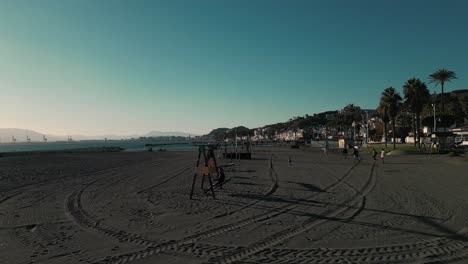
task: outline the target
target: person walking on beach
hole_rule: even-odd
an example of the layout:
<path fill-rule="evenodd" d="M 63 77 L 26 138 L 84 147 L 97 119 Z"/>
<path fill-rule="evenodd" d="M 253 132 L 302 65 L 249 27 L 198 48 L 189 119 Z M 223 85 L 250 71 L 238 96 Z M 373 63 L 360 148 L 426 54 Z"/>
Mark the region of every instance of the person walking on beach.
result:
<path fill-rule="evenodd" d="M 355 161 L 359 161 L 360 160 L 359 155 L 359 151 L 357 150 L 357 146 L 355 146 L 353 151 L 354 159 Z"/>
<path fill-rule="evenodd" d="M 376 157 L 378 153 L 377 152 L 375 148 L 374 147 L 372 151 L 373 153 L 373 157 L 374 161 L 376 161 Z"/>
<path fill-rule="evenodd" d="M 382 162 L 382 164 L 386 163 L 384 161 L 385 155 L 385 151 L 383 147 L 381 151 L 381 157 L 380 155 Z"/>
<path fill-rule="evenodd" d="M 346 145 L 343 149 L 343 154 L 345 158 L 346 159 L 347 159 L 348 153 L 348 149 L 347 151 Z"/>
<path fill-rule="evenodd" d="M 225 173 L 223 168 L 219 168 L 219 178 L 217 180 L 216 185 L 218 185 L 222 190 L 222 186 L 225 180 Z"/>

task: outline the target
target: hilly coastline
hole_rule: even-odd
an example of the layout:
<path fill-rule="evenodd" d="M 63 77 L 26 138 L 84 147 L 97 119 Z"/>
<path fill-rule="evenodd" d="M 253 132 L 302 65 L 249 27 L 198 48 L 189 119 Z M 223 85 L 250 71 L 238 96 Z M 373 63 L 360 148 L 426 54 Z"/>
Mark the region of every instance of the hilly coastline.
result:
<path fill-rule="evenodd" d="M 13 141 L 12 137 L 16 138 L 17 142 L 26 142 L 28 136 L 31 141 L 43 141 L 43 137 L 45 136 L 49 142 L 54 141 L 66 141 L 69 136 L 74 140 L 105 140 L 103 139 L 116 140 L 127 139 L 143 137 L 154 137 L 171 136 L 180 137 L 197 136 L 189 133 L 173 131 L 175 132 L 151 131 L 141 135 L 98 135 L 94 136 L 74 135 L 54 135 L 43 133 L 36 131 L 28 129 L 14 128 L 0 128 L 0 143 L 8 143 Z"/>

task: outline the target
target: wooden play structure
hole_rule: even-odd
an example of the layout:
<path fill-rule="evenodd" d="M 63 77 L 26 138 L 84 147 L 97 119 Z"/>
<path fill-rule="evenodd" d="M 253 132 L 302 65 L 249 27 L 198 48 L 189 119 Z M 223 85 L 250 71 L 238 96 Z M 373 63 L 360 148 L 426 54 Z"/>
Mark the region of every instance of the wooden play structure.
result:
<path fill-rule="evenodd" d="M 209 148 L 206 151 L 206 146 L 199 146 L 199 151 L 195 169 L 190 195 L 190 199 L 192 199 L 195 188 L 197 177 L 199 175 L 202 177 L 201 182 L 201 188 L 207 196 L 211 195 L 214 199 L 216 199 L 215 195 L 214 190 L 217 186 L 213 184 L 212 176 L 215 175 L 219 178 L 219 171 L 214 152 L 213 148 Z M 205 186 L 206 177 L 208 181 L 209 186 Z"/>

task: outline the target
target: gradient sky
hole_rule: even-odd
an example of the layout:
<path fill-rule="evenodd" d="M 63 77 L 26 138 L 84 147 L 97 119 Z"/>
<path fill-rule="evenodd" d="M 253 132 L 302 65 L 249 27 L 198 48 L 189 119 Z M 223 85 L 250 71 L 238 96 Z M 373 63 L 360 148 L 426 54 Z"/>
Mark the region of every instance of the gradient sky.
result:
<path fill-rule="evenodd" d="M 447 90 L 468 88 L 468 1 L 413 1 L 337 0 L 307 1 L 243 0 L 129 1 L 107 0 L 0 0 L 0 127 L 27 128 L 50 134 L 79 134 L 88 135 L 111 134 L 140 134 L 152 130 L 204 133 L 214 128 L 241 125 L 253 127 L 286 120 L 294 116 L 341 108 L 348 103 L 355 103 L 364 108 L 376 108 L 382 89 L 393 86 L 400 90 L 404 81 L 414 76 L 427 80 L 429 74 L 442 67 L 455 71 L 460 78 L 447 86 Z M 430 84 L 431 93 L 436 88 Z"/>

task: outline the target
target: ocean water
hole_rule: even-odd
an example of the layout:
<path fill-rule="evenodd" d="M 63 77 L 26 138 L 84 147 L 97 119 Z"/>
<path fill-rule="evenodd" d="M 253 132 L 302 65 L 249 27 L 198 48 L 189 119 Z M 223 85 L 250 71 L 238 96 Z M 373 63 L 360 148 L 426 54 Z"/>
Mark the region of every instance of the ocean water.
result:
<path fill-rule="evenodd" d="M 45 143 L 41 142 L 21 143 L 6 143 L 0 144 L 0 153 L 11 152 L 45 151 L 51 151 L 84 148 L 109 147 L 120 147 L 128 151 L 147 151 L 149 147 L 144 147 L 145 143 L 140 142 L 124 141 L 103 141 L 83 142 L 77 141 L 75 142 L 51 142 Z M 195 150 L 198 148 L 188 143 L 186 144 L 177 144 L 160 146 L 156 146 L 152 147 L 154 152 L 161 148 L 169 151 L 172 150 Z M 170 144 L 170 142 L 159 142 L 164 143 Z"/>

